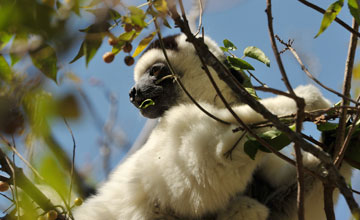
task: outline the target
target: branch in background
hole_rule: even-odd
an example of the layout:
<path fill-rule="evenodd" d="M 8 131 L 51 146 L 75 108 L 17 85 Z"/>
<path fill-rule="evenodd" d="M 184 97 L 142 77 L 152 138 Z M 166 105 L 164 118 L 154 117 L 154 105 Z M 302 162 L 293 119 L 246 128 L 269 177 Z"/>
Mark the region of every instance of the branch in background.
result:
<path fill-rule="evenodd" d="M 60 163 L 65 170 L 70 171 L 72 166 L 72 162 L 69 158 L 67 154 L 53 136 L 53 135 L 50 134 L 44 137 L 43 137 L 45 142 L 48 146 L 49 148 L 58 159 Z M 86 198 L 91 195 L 94 194 L 95 188 L 91 187 L 85 183 L 84 179 L 74 167 L 74 169 L 73 176 L 76 189 L 81 197 Z"/>
<path fill-rule="evenodd" d="M 234 92 L 239 97 L 240 101 L 247 104 L 257 112 L 262 115 L 268 120 L 274 123 L 275 127 L 286 134 L 291 139 L 296 143 L 299 143 L 304 150 L 312 154 L 319 159 L 329 171 L 325 177 L 331 182 L 332 181 L 338 187 L 345 198 L 349 207 L 353 214 L 360 215 L 360 209 L 344 179 L 339 173 L 336 167 L 333 165 L 331 157 L 327 153 L 305 141 L 302 137 L 302 135 L 293 131 L 287 126 L 283 124 L 280 120 L 250 95 L 237 81 L 231 74 L 227 68 L 208 50 L 202 39 L 199 39 L 192 35 L 188 26 L 184 20 L 182 20 L 175 7 L 169 7 L 170 14 L 175 23 L 187 37 L 187 40 L 193 44 L 199 51 L 199 55 L 203 57 L 207 65 L 211 66 L 216 71 L 219 76 Z"/>
<path fill-rule="evenodd" d="M 292 46 L 292 41 L 289 42 L 291 43 L 287 43 L 280 39 L 279 36 L 276 35 L 277 40 L 286 47 L 286 49 L 290 50 L 290 51 L 298 62 L 301 67 L 301 68 L 310 79 L 311 79 L 320 86 L 327 90 L 328 91 L 333 93 L 340 97 L 356 104 L 358 102 L 354 100 L 349 97 L 347 97 L 333 89 L 330 88 L 326 86 L 322 83 L 310 73 L 302 61 L 300 57 L 296 51 Z"/>
<path fill-rule="evenodd" d="M 357 43 L 357 37 L 355 34 L 351 34 L 348 50 L 348 53 L 345 68 L 344 74 L 343 91 L 343 95 L 346 97 L 350 97 L 351 83 L 355 55 Z M 346 108 L 340 110 L 340 114 L 338 126 L 336 136 L 334 152 L 334 157 L 336 157 L 339 153 L 341 151 L 341 147 L 344 142 L 346 126 L 346 123 L 348 119 L 347 110 Z M 354 30 L 358 30 L 358 25 L 353 17 L 353 25 L 352 25 Z M 343 98 L 341 105 L 349 105 L 349 101 Z M 339 167 L 341 161 L 336 165 Z"/>
<path fill-rule="evenodd" d="M 344 157 L 348 144 L 349 144 L 356 127 L 356 124 L 360 117 L 360 110 L 358 110 L 356 114 L 355 118 L 346 137 L 344 142 L 343 143 L 339 152 L 335 159 L 335 165 L 340 166 L 341 163 Z M 359 96 L 358 100 L 359 100 L 360 96 Z"/>
<path fill-rule="evenodd" d="M 334 187 L 329 184 L 325 183 L 323 184 L 324 190 L 323 192 L 324 196 L 324 209 L 326 216 L 327 220 L 335 220 L 335 215 L 334 210 L 333 195 Z"/>
<path fill-rule="evenodd" d="M 296 103 L 298 109 L 296 116 L 296 132 L 301 133 L 302 123 L 305 117 L 304 113 L 305 105 L 305 100 L 299 97 L 295 94 L 293 89 L 291 86 L 281 59 L 279 51 L 276 44 L 273 25 L 273 20 L 271 8 L 271 0 L 266 0 L 266 9 L 265 11 L 267 15 L 269 33 L 270 37 L 271 45 L 273 51 L 282 76 L 282 80 L 283 80 L 290 94 Z M 305 214 L 304 199 L 305 201 L 304 184 L 303 160 L 302 158 L 301 149 L 299 143 L 295 142 L 294 147 L 296 162 L 297 188 L 298 191 L 297 196 L 297 200 L 298 220 L 305 220 L 304 212 Z"/>
<path fill-rule="evenodd" d="M 75 166 L 75 161 L 76 145 L 75 138 L 71 128 L 68 123 L 66 119 L 64 117 L 63 119 L 65 124 L 71 136 L 73 143 L 72 159 L 72 163 L 70 175 L 70 182 L 69 191 L 68 200 L 67 204 L 65 203 L 69 213 L 72 217 L 71 209 L 69 207 L 71 204 L 71 199 L 73 183 L 74 170 Z"/>
<path fill-rule="evenodd" d="M 358 37 L 360 37 L 360 34 L 357 29 L 355 29 L 346 24 L 346 23 L 337 17 L 336 16 L 335 21 L 342 26 L 347 30 Z M 305 0 L 298 0 L 298 1 L 307 6 L 323 14 L 327 11 L 318 6 Z"/>
<path fill-rule="evenodd" d="M 15 166 L 3 151 L 0 148 L 0 158 L 1 170 L 5 172 L 10 175 L 10 179 L 7 181 L 10 185 L 13 181 L 11 180 L 14 176 L 12 174 L 12 169 L 14 170 L 17 186 L 17 187 L 21 188 L 24 192 L 38 204 L 40 208 L 47 212 L 52 210 L 56 210 L 55 206 L 51 203 L 50 199 L 47 198 L 32 182 L 32 181 L 27 178 L 23 172 L 21 168 Z"/>

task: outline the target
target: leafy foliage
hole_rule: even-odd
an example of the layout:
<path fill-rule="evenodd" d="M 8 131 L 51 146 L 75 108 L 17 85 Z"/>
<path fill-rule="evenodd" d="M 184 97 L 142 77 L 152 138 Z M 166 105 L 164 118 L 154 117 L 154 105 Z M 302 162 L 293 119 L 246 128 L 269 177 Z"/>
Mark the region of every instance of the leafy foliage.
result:
<path fill-rule="evenodd" d="M 250 57 L 259 61 L 265 64 L 269 67 L 270 67 L 270 59 L 265 55 L 263 51 L 262 52 L 259 48 L 252 46 L 245 48 L 244 52 L 244 56 Z"/>
<path fill-rule="evenodd" d="M 270 130 L 263 133 L 257 135 L 263 140 L 270 145 L 276 150 L 278 151 L 282 149 L 291 143 L 291 140 L 283 133 L 278 130 Z M 263 146 L 253 137 L 248 137 L 248 140 L 245 142 L 244 147 L 244 152 L 250 156 L 250 158 L 255 159 L 256 154 L 258 150 L 260 150 L 264 152 L 272 152 Z"/>
<path fill-rule="evenodd" d="M 339 13 L 341 11 L 344 1 L 342 0 L 338 0 L 330 5 L 327 9 L 323 17 L 320 28 L 318 32 L 315 37 L 316 38 L 325 31 L 328 27 L 333 21 Z"/>

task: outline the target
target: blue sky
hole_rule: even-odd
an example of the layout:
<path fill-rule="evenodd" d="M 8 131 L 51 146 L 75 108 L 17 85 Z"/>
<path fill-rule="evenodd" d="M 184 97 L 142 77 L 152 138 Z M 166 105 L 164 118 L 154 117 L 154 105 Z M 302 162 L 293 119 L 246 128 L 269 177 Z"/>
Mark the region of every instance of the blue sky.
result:
<path fill-rule="evenodd" d="M 318 38 L 314 39 L 320 25 L 322 15 L 294 0 L 290 1 L 273 0 L 274 31 L 284 40 L 294 39 L 294 46 L 309 69 L 322 82 L 334 89 L 340 90 L 344 71 L 349 33 L 337 24 L 333 24 Z M 267 27 L 267 23 L 265 11 L 266 0 L 227 0 L 223 1 L 209 0 L 209 4 L 204 13 L 203 20 L 203 25 L 205 29 L 205 34 L 214 39 L 220 45 L 224 39 L 229 39 L 239 48 L 235 54 L 241 57 L 243 49 L 249 46 L 255 46 L 263 50 L 271 61 L 271 67 L 267 68 L 264 64 L 251 60 L 247 60 L 256 68 L 255 75 L 269 86 L 285 90 L 271 49 Z M 128 99 L 128 91 L 133 84 L 132 67 L 126 66 L 123 61 L 124 55 L 120 53 L 111 64 L 103 63 L 102 56 L 106 51 L 111 51 L 111 47 L 104 43 L 86 69 L 85 62 L 83 58 L 71 65 L 65 64 L 64 70 L 73 72 L 83 80 L 82 87 L 90 98 L 92 105 L 102 121 L 107 120 L 109 113 L 109 102 L 103 88 L 90 85 L 89 80 L 94 79 L 100 80 L 106 89 L 114 93 L 118 99 L 118 116 L 115 122 L 117 131 L 125 135 L 128 147 L 136 138 L 146 120 L 138 112 L 136 108 L 132 106 Z M 84 114 L 81 119 L 69 122 L 73 130 L 77 144 L 77 165 L 80 169 L 84 169 L 85 164 L 101 164 L 101 157 L 98 140 L 104 135 L 99 127 L 95 125 L 89 111 L 84 107 Z M 288 75 L 293 86 L 311 83 L 290 53 L 284 53 L 282 56 Z M 60 122 L 53 128 L 56 135 L 70 153 L 72 145 L 72 140 L 64 124 Z M 121 159 L 127 149 L 123 147 L 112 146 L 110 166 L 114 167 Z M 337 211 L 338 219 L 349 219 L 349 213 L 341 201 Z M 73 83 L 66 80 L 59 86 L 51 86 L 54 90 L 61 91 L 75 88 Z M 351 25 L 351 18 L 345 5 L 339 17 Z M 101 165 L 92 166 L 94 179 L 102 180 L 104 176 L 97 173 L 101 172 Z M 312 2 L 326 9 L 332 1 L 313 0 Z M 322 90 L 327 98 L 336 103 L 339 98 Z M 163 28 L 163 34 L 178 33 L 178 29 L 171 29 Z M 143 1 L 128 1 L 128 3 L 136 4 Z M 78 48 L 75 48 L 71 56 L 75 56 Z M 263 97 L 270 96 L 269 94 L 259 94 Z M 355 188 L 360 185 L 353 182 Z"/>

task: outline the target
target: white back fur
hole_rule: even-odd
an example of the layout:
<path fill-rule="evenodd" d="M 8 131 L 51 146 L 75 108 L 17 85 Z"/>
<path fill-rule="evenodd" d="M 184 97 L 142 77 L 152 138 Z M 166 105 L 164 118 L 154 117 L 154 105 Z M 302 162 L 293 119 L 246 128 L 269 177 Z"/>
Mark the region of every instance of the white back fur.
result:
<path fill-rule="evenodd" d="M 234 123 L 230 125 L 224 125 L 210 118 L 203 113 L 193 104 L 184 104 L 174 107 L 167 112 L 151 135 L 144 147 L 135 153 L 116 169 L 105 184 L 101 186 L 97 195 L 89 199 L 80 207 L 74 213 L 76 220 L 83 220 L 87 219 L 128 220 L 155 219 L 173 213 L 179 216 L 190 217 L 199 217 L 205 214 L 224 211 L 233 196 L 244 191 L 256 167 L 260 164 L 265 153 L 259 152 L 254 160 L 250 159 L 243 151 L 243 145 L 247 138 L 243 138 L 237 146 L 232 155 L 233 160 L 227 159 L 224 155 L 234 144 L 241 135 L 241 131 L 234 134 L 233 129 L 238 126 L 226 109 L 220 109 L 202 102 L 203 106 L 218 117 Z M 235 206 L 243 209 L 234 219 L 265 220 L 268 213 L 266 208 L 252 199 L 245 197 Z M 296 93 L 304 98 L 309 110 L 329 107 L 329 103 L 314 86 L 306 86 L 297 88 Z M 279 115 L 295 113 L 297 108 L 293 100 L 283 97 L 276 97 L 260 101 L 273 113 Z M 244 105 L 233 108 L 239 117 L 249 124 L 264 120 L 249 107 Z M 247 216 L 241 215 L 249 211 Z M 252 211 L 247 207 L 253 207 Z"/>

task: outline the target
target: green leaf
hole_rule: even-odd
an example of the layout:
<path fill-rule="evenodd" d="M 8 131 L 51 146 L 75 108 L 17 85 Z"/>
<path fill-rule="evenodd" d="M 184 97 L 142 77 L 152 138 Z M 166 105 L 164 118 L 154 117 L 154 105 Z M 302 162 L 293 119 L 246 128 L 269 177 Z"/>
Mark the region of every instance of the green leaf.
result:
<path fill-rule="evenodd" d="M 86 62 L 86 66 L 88 66 L 88 64 L 95 55 L 97 51 L 100 47 L 101 46 L 104 35 L 105 34 L 99 33 L 88 33 L 85 37 L 85 39 L 81 45 L 81 46 L 77 54 L 74 59 L 69 62 L 72 63 L 73 63 L 80 58 L 85 55 Z"/>
<path fill-rule="evenodd" d="M 244 151 L 250 158 L 254 160 L 257 152 L 260 146 L 260 144 L 256 141 L 250 140 L 249 138 L 249 140 L 245 142 L 244 147 Z"/>
<path fill-rule="evenodd" d="M 134 57 L 135 57 L 141 53 L 148 45 L 152 40 L 154 37 L 156 33 L 156 31 L 153 32 L 149 35 L 143 39 L 141 41 L 135 50 L 133 55 L 131 56 Z"/>
<path fill-rule="evenodd" d="M 229 50 L 230 49 L 220 46 L 220 49 L 224 52 L 228 52 Z"/>
<path fill-rule="evenodd" d="M 250 87 L 244 87 L 247 92 L 256 100 L 260 100 L 261 99 L 257 96 L 256 91 L 254 88 Z"/>
<path fill-rule="evenodd" d="M 271 130 L 262 134 L 261 137 L 275 149 L 278 151 L 282 149 L 291 143 L 291 141 L 288 137 L 288 136 L 284 134 L 284 133 L 277 130 Z M 262 146 L 259 149 L 265 152 L 270 152 L 266 147 Z"/>
<path fill-rule="evenodd" d="M 357 137 L 352 136 L 352 138 L 349 144 L 345 154 L 345 158 L 347 162 L 351 162 L 349 163 L 354 167 L 358 169 L 360 169 L 360 143 Z"/>
<path fill-rule="evenodd" d="M 228 49 L 229 50 L 233 50 L 233 51 L 237 49 L 237 48 L 230 40 L 226 39 L 223 40 L 224 47 Z"/>
<path fill-rule="evenodd" d="M 73 0 L 72 2 L 73 4 L 71 8 L 71 9 L 76 15 L 80 16 L 80 11 L 79 0 Z"/>
<path fill-rule="evenodd" d="M 109 9 L 109 13 L 108 11 L 109 14 L 111 19 L 115 21 L 121 18 L 121 14 L 118 12 L 112 9 Z"/>
<path fill-rule="evenodd" d="M 276 150 L 278 151 L 282 149 L 291 143 L 291 141 L 283 132 L 273 129 L 275 130 L 269 130 L 263 133 L 259 134 L 258 135 L 258 136 L 270 145 Z M 253 160 L 258 150 L 269 153 L 272 152 L 265 147 L 260 144 L 255 138 L 251 137 L 250 136 L 246 142 L 245 142 L 244 146 L 244 150 Z"/>
<path fill-rule="evenodd" d="M 84 56 L 84 47 L 85 41 L 83 41 L 79 50 L 76 56 L 69 62 L 70 64 L 73 63 L 79 59 L 83 56 Z"/>
<path fill-rule="evenodd" d="M 58 72 L 57 63 L 57 58 L 55 50 L 50 46 L 46 44 L 44 44 L 39 48 L 35 51 L 30 52 L 30 56 L 34 65 L 35 66 L 45 75 L 49 78 L 57 82 L 57 70 Z"/>
<path fill-rule="evenodd" d="M 153 3 L 153 4 L 157 11 L 161 12 L 162 13 L 167 13 L 167 4 L 166 0 L 154 0 Z"/>
<path fill-rule="evenodd" d="M 227 59 L 230 65 L 234 67 L 239 67 L 237 68 L 244 69 L 255 70 L 254 67 L 247 62 L 239 58 L 228 56 Z"/>
<path fill-rule="evenodd" d="M 334 123 L 326 122 L 325 123 L 321 123 L 317 125 L 317 129 L 320 131 L 324 132 L 325 131 L 331 131 L 337 129 L 338 125 L 338 123 Z"/>
<path fill-rule="evenodd" d="M 39 169 L 39 172 L 41 175 L 52 188 L 64 198 L 68 198 L 65 196 L 67 196 L 69 191 L 67 185 L 68 187 L 68 174 L 61 169 L 61 164 L 60 166 L 59 161 L 56 161 L 54 157 L 49 154 L 47 154 L 42 158 Z"/>
<path fill-rule="evenodd" d="M 328 27 L 333 21 L 339 13 L 341 11 L 343 4 L 343 0 L 340 0 L 333 3 L 329 6 L 324 14 L 319 31 L 318 32 L 314 38 L 316 38 L 328 28 Z"/>
<path fill-rule="evenodd" d="M 12 71 L 9 65 L 5 59 L 1 54 L 0 57 L 0 79 L 5 81 L 9 81 L 12 77 Z"/>
<path fill-rule="evenodd" d="M 130 11 L 130 16 L 131 22 L 132 24 L 137 25 L 141 27 L 146 27 L 147 25 L 146 21 L 145 20 L 146 16 L 145 12 L 141 9 L 134 6 L 129 6 L 128 8 Z"/>
<path fill-rule="evenodd" d="M 118 42 L 117 44 L 113 46 L 112 53 L 117 54 L 121 51 L 126 42 L 127 41 L 118 41 Z"/>
<path fill-rule="evenodd" d="M 352 16 L 353 16 L 357 23 L 360 24 L 360 10 L 359 5 L 357 1 L 358 0 L 348 0 L 348 7 Z"/>
<path fill-rule="evenodd" d="M 244 52 L 243 52 L 245 57 L 246 56 L 255 59 L 265 64 L 266 64 L 266 66 L 270 67 L 270 61 L 268 57 L 267 57 L 263 51 L 258 48 L 253 46 L 248 46 L 250 47 L 245 48 Z"/>
<path fill-rule="evenodd" d="M 133 30 L 129 32 L 125 32 L 121 34 L 118 38 L 119 41 L 129 41 L 133 40 L 133 38 L 136 33 L 136 32 L 137 31 Z"/>
<path fill-rule="evenodd" d="M 162 22 L 164 26 L 168 27 L 169 29 L 173 29 L 172 28 L 168 22 L 165 16 L 163 19 L 162 17 Z"/>
<path fill-rule="evenodd" d="M 84 29 L 80 29 L 79 31 L 81 32 L 90 33 L 98 33 L 105 34 L 108 30 L 111 25 L 107 22 L 101 22 L 99 23 L 95 23 L 91 25 Z"/>
<path fill-rule="evenodd" d="M 13 35 L 6 32 L 1 31 L 0 34 L 0 49 L 4 48 L 11 39 L 13 36 Z"/>

